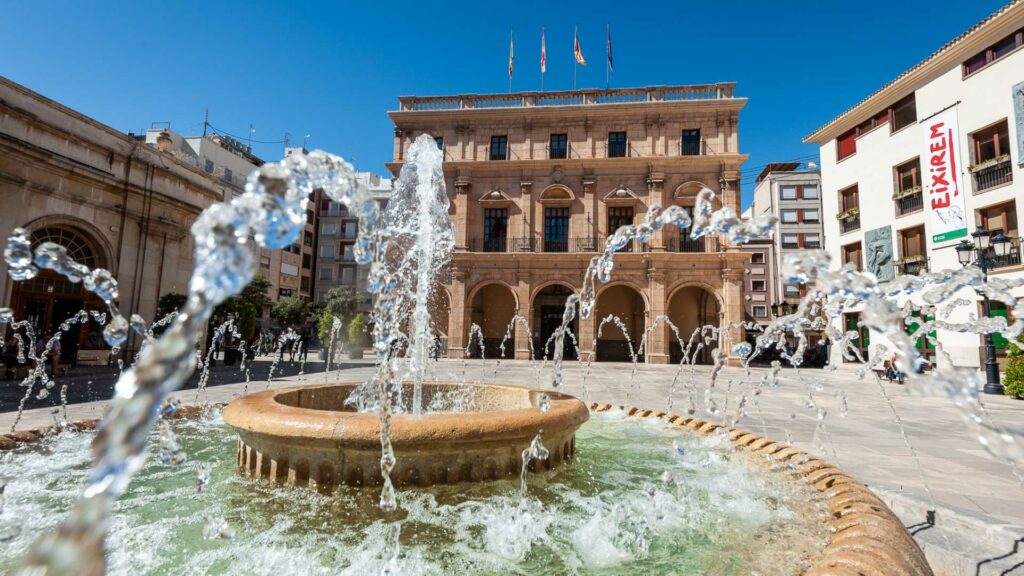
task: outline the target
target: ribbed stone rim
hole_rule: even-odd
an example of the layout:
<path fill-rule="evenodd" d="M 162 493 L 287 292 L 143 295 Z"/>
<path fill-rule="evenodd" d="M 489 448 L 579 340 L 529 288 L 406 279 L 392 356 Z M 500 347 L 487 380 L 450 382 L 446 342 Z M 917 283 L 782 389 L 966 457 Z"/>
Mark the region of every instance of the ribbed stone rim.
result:
<path fill-rule="evenodd" d="M 865 486 L 831 465 L 796 447 L 741 430 L 693 418 L 629 406 L 615 406 L 611 404 L 591 403 L 589 407 L 593 412 L 604 412 L 618 408 L 630 416 L 658 418 L 670 424 L 687 428 L 708 436 L 721 428 L 728 431 L 732 443 L 736 448 L 769 455 L 774 462 L 793 463 L 794 471 L 826 498 L 829 514 L 829 541 L 822 554 L 804 574 L 808 576 L 890 576 L 929 576 L 933 573 L 920 548 L 895 514 Z"/>
<path fill-rule="evenodd" d="M 589 405 L 590 410 L 602 413 L 616 408 L 631 416 L 659 418 L 667 423 L 708 435 L 720 428 L 727 429 L 734 447 L 771 456 L 774 461 L 794 464 L 793 470 L 826 498 L 829 514 L 829 541 L 819 558 L 815 559 L 811 568 L 804 572 L 804 576 L 934 576 L 923 552 L 892 511 L 865 486 L 826 462 L 796 447 L 741 430 L 695 418 L 690 418 L 653 410 L 595 402 Z M 34 443 L 55 429 L 49 426 L 0 435 L 0 450 L 11 450 L 22 444 Z M 194 417 L 203 413 L 204 406 L 180 406 L 170 418 Z M 87 419 L 70 423 L 66 428 L 78 431 L 95 429 L 99 419 Z"/>

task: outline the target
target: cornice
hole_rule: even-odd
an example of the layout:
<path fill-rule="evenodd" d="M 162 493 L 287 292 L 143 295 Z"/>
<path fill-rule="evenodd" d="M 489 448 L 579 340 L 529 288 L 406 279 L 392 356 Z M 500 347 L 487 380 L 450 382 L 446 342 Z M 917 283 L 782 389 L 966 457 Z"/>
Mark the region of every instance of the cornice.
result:
<path fill-rule="evenodd" d="M 646 173 L 648 167 L 652 162 L 657 163 L 660 171 L 667 171 L 663 168 L 691 168 L 701 170 L 719 172 L 724 164 L 727 170 L 739 170 L 741 166 L 748 158 L 749 154 L 719 154 L 702 156 L 656 156 L 617 158 L 563 159 L 555 160 L 547 159 L 491 161 L 485 160 L 461 160 L 444 162 L 444 169 L 478 172 L 498 172 L 523 169 L 552 170 L 557 166 L 572 167 L 579 169 L 604 168 L 641 168 Z M 388 162 L 385 166 L 394 173 L 399 170 L 404 162 Z"/>
<path fill-rule="evenodd" d="M 413 111 L 389 111 L 388 116 L 397 126 L 406 123 L 450 123 L 462 120 L 477 122 L 488 120 L 522 121 L 528 118 L 536 122 L 551 119 L 566 120 L 588 120 L 613 117 L 617 119 L 627 118 L 634 115 L 643 120 L 649 114 L 669 115 L 660 121 L 670 121 L 672 113 L 684 114 L 688 113 L 721 111 L 738 112 L 746 105 L 748 97 L 733 98 L 712 100 L 687 100 L 616 104 L 592 104 L 561 106 L 494 108 L 471 108 L 447 110 Z"/>

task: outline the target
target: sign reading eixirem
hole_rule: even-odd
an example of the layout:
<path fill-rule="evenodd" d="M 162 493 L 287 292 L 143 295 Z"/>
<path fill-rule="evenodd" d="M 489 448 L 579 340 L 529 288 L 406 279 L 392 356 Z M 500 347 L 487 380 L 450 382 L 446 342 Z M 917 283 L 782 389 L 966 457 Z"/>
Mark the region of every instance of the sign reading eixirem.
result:
<path fill-rule="evenodd" d="M 958 143 L 958 126 L 956 109 L 952 108 L 933 117 L 924 122 L 924 150 L 921 156 L 922 174 L 922 185 L 925 203 L 929 211 L 929 220 L 932 242 L 936 243 L 963 237 L 967 235 L 965 199 L 961 188 L 959 171 L 961 162 Z"/>

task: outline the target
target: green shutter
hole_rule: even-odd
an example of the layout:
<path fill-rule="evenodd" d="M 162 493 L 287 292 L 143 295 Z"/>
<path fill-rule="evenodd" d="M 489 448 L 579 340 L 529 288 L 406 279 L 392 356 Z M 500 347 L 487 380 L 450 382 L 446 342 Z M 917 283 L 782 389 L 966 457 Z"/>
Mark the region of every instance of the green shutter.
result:
<path fill-rule="evenodd" d="M 995 348 L 1000 350 L 1008 348 L 1009 341 L 999 332 L 994 332 L 992 335 Z M 989 316 L 993 318 L 997 317 L 1008 318 L 1007 310 L 1004 308 L 999 309 L 991 308 Z"/>

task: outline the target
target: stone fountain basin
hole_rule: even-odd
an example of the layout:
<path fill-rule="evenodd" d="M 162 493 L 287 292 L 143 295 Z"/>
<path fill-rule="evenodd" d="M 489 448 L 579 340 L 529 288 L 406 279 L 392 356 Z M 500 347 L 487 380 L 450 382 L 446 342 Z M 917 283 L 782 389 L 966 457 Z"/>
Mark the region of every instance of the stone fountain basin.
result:
<path fill-rule="evenodd" d="M 432 382 L 423 384 L 424 405 L 429 405 L 435 395 L 453 393 L 456 386 L 472 386 L 473 400 L 469 409 L 458 412 L 434 412 L 417 415 L 402 413 L 393 416 L 391 438 L 397 463 L 390 477 L 395 486 L 447 484 L 468 481 L 496 480 L 521 474 L 522 452 L 542 430 L 542 443 L 551 451 L 548 460 L 530 465 L 552 468 L 571 458 L 575 451 L 575 431 L 590 418 L 587 405 L 570 395 L 509 385 Z M 347 409 L 343 402 L 361 382 L 351 382 L 295 387 L 253 393 L 230 402 L 223 412 L 224 421 L 239 434 L 237 461 L 239 470 L 252 476 L 290 485 L 328 486 L 337 485 L 381 485 L 380 414 Z M 542 393 L 548 396 L 551 407 L 544 413 L 539 408 Z M 406 382 L 403 398 L 412 397 L 412 386 Z"/>

